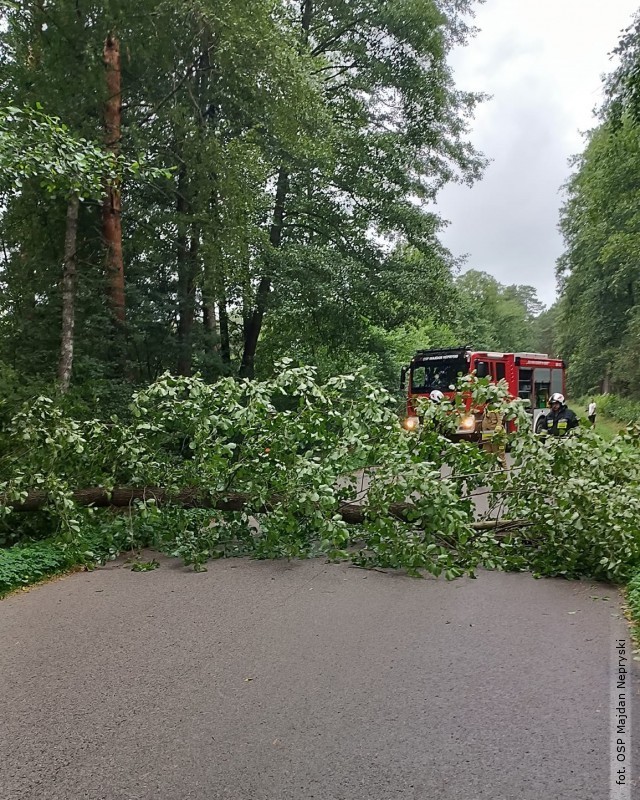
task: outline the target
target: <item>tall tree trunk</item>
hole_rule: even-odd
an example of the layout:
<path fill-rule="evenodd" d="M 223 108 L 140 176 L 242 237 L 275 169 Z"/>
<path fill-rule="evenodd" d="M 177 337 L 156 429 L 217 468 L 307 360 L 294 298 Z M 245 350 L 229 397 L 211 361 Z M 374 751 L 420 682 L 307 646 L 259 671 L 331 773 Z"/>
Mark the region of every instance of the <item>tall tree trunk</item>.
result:
<path fill-rule="evenodd" d="M 213 338 L 217 338 L 218 332 L 215 305 L 203 288 L 202 308 L 203 322 L 203 327 L 208 335 Z"/>
<path fill-rule="evenodd" d="M 218 329 L 218 323 L 216 313 L 216 305 L 207 288 L 205 280 L 202 290 L 202 305 L 203 325 L 205 333 L 205 345 L 207 349 L 214 353 L 220 354 L 220 339 Z"/>
<path fill-rule="evenodd" d="M 178 175 L 176 207 L 177 217 L 176 263 L 178 280 L 177 292 L 178 310 L 178 355 L 176 368 L 179 374 L 184 374 L 181 369 L 183 359 L 181 330 L 183 321 L 184 302 L 186 277 L 188 266 L 188 228 L 187 217 L 189 210 L 189 204 L 187 196 L 188 188 L 187 166 L 183 160 Z"/>
<path fill-rule="evenodd" d="M 34 0 L 30 7 L 31 17 L 31 40 L 28 45 L 27 66 L 31 69 L 36 70 L 40 67 L 42 52 L 42 26 L 46 19 L 44 8 L 44 0 Z"/>
<path fill-rule="evenodd" d="M 229 329 L 229 325 L 226 298 L 223 298 L 219 303 L 218 307 L 219 315 L 220 345 L 220 353 L 222 362 L 225 366 L 229 366 L 231 362 L 231 355 Z"/>
<path fill-rule="evenodd" d="M 309 34 L 313 16 L 314 6 L 314 0 L 302 0 L 301 7 L 301 17 L 302 39 L 303 44 L 307 46 L 309 39 Z"/>
<path fill-rule="evenodd" d="M 67 209 L 62 286 L 62 326 L 60 355 L 58 367 L 58 378 L 60 389 L 64 394 L 68 391 L 70 384 L 73 364 L 75 313 L 75 294 L 77 263 L 77 236 L 79 209 L 79 199 L 77 194 L 73 194 L 69 200 Z"/>
<path fill-rule="evenodd" d="M 210 197 L 208 213 L 208 223 L 210 242 L 207 256 L 203 264 L 202 296 L 203 312 L 203 322 L 206 334 L 207 347 L 217 354 L 223 354 L 223 361 L 228 366 L 230 362 L 230 349 L 228 335 L 228 320 L 226 316 L 225 277 L 223 266 L 223 258 L 218 239 L 222 227 L 219 212 L 219 200 L 217 188 L 213 189 Z M 212 179 L 216 182 L 218 176 L 214 174 Z M 216 319 L 216 305 L 218 309 L 218 316 Z"/>
<path fill-rule="evenodd" d="M 179 305 L 178 338 L 179 343 L 178 374 L 186 376 L 191 375 L 192 367 L 192 331 L 195 313 L 195 297 L 198 255 L 200 240 L 199 226 L 194 223 L 192 227 L 190 243 L 183 266 L 183 271 L 179 278 L 178 293 Z"/>
<path fill-rule="evenodd" d="M 104 243 L 106 248 L 106 268 L 109 298 L 114 320 L 119 326 L 125 323 L 125 285 L 122 240 L 121 209 L 121 190 L 119 182 L 108 185 L 103 207 L 102 222 Z M 120 147 L 122 98 L 121 79 L 120 44 L 118 37 L 111 33 L 105 39 L 103 58 L 106 71 L 107 97 L 104 114 L 106 145 L 110 151 L 117 154 Z"/>
<path fill-rule="evenodd" d="M 244 344 L 242 360 L 240 370 L 240 377 L 254 378 L 255 372 L 255 355 L 271 288 L 271 270 L 267 269 L 260 281 L 256 295 L 255 307 L 246 320 L 244 327 Z M 270 229 L 269 241 L 272 248 L 277 249 L 281 246 L 285 211 L 285 206 L 289 185 L 289 174 L 285 168 L 281 166 L 278 175 L 272 222 Z"/>

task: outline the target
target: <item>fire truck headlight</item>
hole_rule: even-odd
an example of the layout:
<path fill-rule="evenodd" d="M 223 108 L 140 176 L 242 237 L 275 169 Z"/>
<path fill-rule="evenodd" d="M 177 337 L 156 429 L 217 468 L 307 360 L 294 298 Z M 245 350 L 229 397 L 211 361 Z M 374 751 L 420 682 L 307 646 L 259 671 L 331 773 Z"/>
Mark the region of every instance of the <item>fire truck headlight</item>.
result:
<path fill-rule="evenodd" d="M 469 415 L 462 418 L 460 422 L 460 428 L 466 431 L 474 431 L 476 424 L 476 420 L 473 415 Z"/>
<path fill-rule="evenodd" d="M 419 426 L 419 421 L 418 417 L 414 416 L 410 416 L 405 419 L 403 425 L 407 431 L 412 431 L 416 430 Z"/>

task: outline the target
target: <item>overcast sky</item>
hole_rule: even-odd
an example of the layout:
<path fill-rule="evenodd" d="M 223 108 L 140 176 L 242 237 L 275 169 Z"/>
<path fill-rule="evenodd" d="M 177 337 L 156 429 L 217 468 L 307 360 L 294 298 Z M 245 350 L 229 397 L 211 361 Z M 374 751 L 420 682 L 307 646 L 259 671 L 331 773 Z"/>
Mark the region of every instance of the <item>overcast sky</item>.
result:
<path fill-rule="evenodd" d="M 555 295 L 555 261 L 562 251 L 562 240 L 557 230 L 562 185 L 569 175 L 568 158 L 584 149 L 581 132 L 594 126 L 593 109 L 601 100 L 601 75 L 613 67 L 608 55 L 617 43 L 620 31 L 629 24 L 640 0 L 487 0 L 476 15 L 476 26 L 482 29 L 466 48 L 455 53 L 452 62 L 459 88 L 484 91 L 493 96 L 477 112 L 472 137 L 474 144 L 492 160 L 481 181 L 471 188 L 452 186 L 443 191 L 438 204 L 440 213 L 451 222 L 442 239 L 455 255 L 468 254 L 467 267 L 489 272 L 503 283 L 523 283 L 535 286 L 546 305 L 553 302 Z"/>

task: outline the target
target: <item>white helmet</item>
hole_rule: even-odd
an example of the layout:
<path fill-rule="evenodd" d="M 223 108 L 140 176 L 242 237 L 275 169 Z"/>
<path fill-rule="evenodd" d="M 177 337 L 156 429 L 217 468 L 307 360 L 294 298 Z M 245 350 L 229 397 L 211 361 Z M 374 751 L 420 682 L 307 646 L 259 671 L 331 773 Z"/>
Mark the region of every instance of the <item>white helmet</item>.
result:
<path fill-rule="evenodd" d="M 549 401 L 549 405 L 553 405 L 554 403 L 558 403 L 563 406 L 565 405 L 565 398 L 563 394 L 559 393 L 555 393 L 551 395 Z"/>
<path fill-rule="evenodd" d="M 431 401 L 437 404 L 441 403 L 445 398 L 443 393 L 439 390 L 434 390 L 430 393 L 429 397 Z"/>

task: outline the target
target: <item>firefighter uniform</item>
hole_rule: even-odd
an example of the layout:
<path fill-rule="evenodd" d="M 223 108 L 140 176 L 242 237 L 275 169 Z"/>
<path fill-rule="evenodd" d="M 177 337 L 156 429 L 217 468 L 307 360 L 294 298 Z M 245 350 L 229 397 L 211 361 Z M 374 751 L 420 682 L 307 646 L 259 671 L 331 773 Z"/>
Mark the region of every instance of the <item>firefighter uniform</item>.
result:
<path fill-rule="evenodd" d="M 481 433 L 483 449 L 487 452 L 496 454 L 503 469 L 508 469 L 503 435 L 504 429 L 504 415 L 499 411 L 486 408 L 481 421 Z"/>
<path fill-rule="evenodd" d="M 552 409 L 545 418 L 545 430 L 547 434 L 555 436 L 564 436 L 572 429 L 578 427 L 579 423 L 577 416 L 572 410 L 563 405 L 557 412 Z"/>

